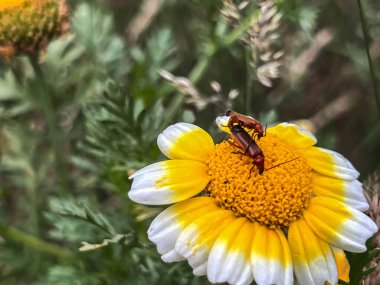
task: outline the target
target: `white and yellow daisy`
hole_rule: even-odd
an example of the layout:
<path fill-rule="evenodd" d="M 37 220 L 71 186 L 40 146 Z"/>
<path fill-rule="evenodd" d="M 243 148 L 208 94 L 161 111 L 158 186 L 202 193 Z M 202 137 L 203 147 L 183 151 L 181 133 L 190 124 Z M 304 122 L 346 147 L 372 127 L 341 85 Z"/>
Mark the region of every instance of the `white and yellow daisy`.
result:
<path fill-rule="evenodd" d="M 135 202 L 150 205 L 173 204 L 159 214 L 153 221 L 148 231 L 148 238 L 157 245 L 157 249 L 165 262 L 174 262 L 186 259 L 196 275 L 206 275 L 211 283 L 227 282 L 231 284 L 250 284 L 253 280 L 258 284 L 292 284 L 297 280 L 299 284 L 311 285 L 336 284 L 338 280 L 337 260 L 345 257 L 343 251 L 362 252 L 366 251 L 365 241 L 378 230 L 374 222 L 361 211 L 368 210 L 368 204 L 363 195 L 361 183 L 357 180 L 359 173 L 346 158 L 336 152 L 314 146 L 317 140 L 313 135 L 293 124 L 283 123 L 267 129 L 266 135 L 257 142 L 264 154 L 266 171 L 260 176 L 256 167 L 251 171 L 253 158 L 237 153 L 237 148 L 225 141 L 215 145 L 209 134 L 197 126 L 185 122 L 169 126 L 158 138 L 158 147 L 170 159 L 147 166 L 132 175 L 133 181 L 129 196 Z M 217 118 L 218 125 L 223 129 L 229 117 Z"/>

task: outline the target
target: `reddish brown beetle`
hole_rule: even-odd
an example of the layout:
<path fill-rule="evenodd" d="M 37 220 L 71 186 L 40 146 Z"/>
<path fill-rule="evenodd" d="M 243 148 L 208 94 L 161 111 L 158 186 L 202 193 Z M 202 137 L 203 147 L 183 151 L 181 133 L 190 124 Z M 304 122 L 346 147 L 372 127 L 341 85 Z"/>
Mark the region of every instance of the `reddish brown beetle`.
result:
<path fill-rule="evenodd" d="M 261 176 L 264 170 L 264 161 L 265 163 L 264 155 L 262 151 L 256 143 L 254 139 L 248 134 L 240 124 L 233 124 L 229 127 L 231 132 L 231 136 L 237 144 L 230 143 L 244 151 L 243 155 L 247 155 L 253 159 L 253 165 L 250 171 L 251 172 L 256 165 Z"/>
<path fill-rule="evenodd" d="M 261 176 L 265 169 L 267 171 L 274 168 L 278 167 L 283 164 L 288 163 L 297 159 L 297 157 L 292 159 L 275 165 L 271 167 L 266 169 L 264 168 L 265 162 L 265 158 L 263 152 L 257 144 L 253 137 L 252 138 L 246 130 L 238 123 L 230 124 L 229 121 L 229 125 L 231 136 L 236 143 L 228 142 L 238 148 L 244 151 L 244 152 L 239 153 L 247 156 L 252 158 L 253 165 L 249 173 L 251 173 L 255 165 L 258 169 Z"/>
<path fill-rule="evenodd" d="M 228 127 L 231 128 L 233 125 L 238 124 L 244 128 L 250 129 L 254 131 L 254 135 L 256 135 L 258 140 L 259 139 L 266 134 L 264 128 L 261 123 L 257 120 L 249 116 L 244 115 L 230 110 L 226 111 L 225 115 L 230 117 L 230 119 L 228 123 Z"/>

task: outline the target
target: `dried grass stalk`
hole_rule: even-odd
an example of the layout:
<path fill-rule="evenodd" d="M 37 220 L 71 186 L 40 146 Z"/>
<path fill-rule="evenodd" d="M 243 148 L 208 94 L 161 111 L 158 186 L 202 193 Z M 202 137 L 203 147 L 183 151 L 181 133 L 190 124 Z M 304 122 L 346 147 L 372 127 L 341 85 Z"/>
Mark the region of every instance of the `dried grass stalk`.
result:
<path fill-rule="evenodd" d="M 380 173 L 374 173 L 368 177 L 364 184 L 365 194 L 370 206 L 369 211 L 369 215 L 371 218 L 377 225 L 380 229 Z M 376 269 L 370 274 L 362 281 L 362 285 L 376 285 L 380 284 L 380 255 L 376 255 L 369 266 L 376 266 Z M 380 235 L 378 232 L 373 243 L 373 247 L 380 247 Z"/>
<path fill-rule="evenodd" d="M 273 79 L 280 77 L 280 68 L 282 65 L 281 59 L 284 53 L 282 51 L 275 48 L 276 40 L 281 36 L 277 33 L 280 25 L 280 21 L 282 16 L 278 11 L 274 0 L 266 0 L 259 3 L 259 15 L 256 19 L 252 21 L 250 27 L 241 39 L 251 51 L 251 65 L 255 72 L 258 81 L 265 86 L 270 87 L 273 85 Z M 247 8 L 250 1 L 245 1 L 238 5 L 231 0 L 224 0 L 224 6 L 221 12 L 228 24 L 234 27 L 240 25 L 242 17 L 243 10 Z"/>

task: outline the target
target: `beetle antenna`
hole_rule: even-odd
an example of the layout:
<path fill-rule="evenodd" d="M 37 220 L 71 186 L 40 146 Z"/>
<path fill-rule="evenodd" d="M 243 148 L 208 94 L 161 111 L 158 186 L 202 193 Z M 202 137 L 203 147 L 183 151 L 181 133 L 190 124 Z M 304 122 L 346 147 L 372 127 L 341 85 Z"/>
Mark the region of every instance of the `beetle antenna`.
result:
<path fill-rule="evenodd" d="M 265 170 L 266 171 L 267 171 L 274 168 L 278 167 L 282 165 L 298 159 L 299 159 L 297 156 L 296 158 L 283 162 L 273 166 Z"/>
<path fill-rule="evenodd" d="M 225 110 L 226 109 L 226 105 L 222 100 L 221 102 L 221 98 L 220 100 L 218 96 L 218 101 L 213 102 L 216 107 L 221 110 Z"/>

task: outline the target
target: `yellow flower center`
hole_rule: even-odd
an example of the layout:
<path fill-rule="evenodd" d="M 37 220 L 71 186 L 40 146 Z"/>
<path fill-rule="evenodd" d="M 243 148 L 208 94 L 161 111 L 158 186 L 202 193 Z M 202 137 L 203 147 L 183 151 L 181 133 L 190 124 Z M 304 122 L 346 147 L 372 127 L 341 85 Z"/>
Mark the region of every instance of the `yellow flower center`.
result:
<path fill-rule="evenodd" d="M 261 176 L 256 166 L 252 170 L 253 159 L 247 155 L 235 153 L 237 152 L 244 153 L 240 149 L 225 141 L 215 146 L 214 154 L 210 156 L 208 161 L 210 181 L 206 191 L 210 196 L 216 199 L 220 207 L 233 211 L 236 215 L 245 217 L 252 221 L 256 221 L 270 228 L 286 228 L 301 216 L 303 211 L 307 207 L 312 196 L 312 171 L 305 157 L 289 143 L 273 134 L 268 134 L 257 141 L 265 157 L 265 169 Z"/>

